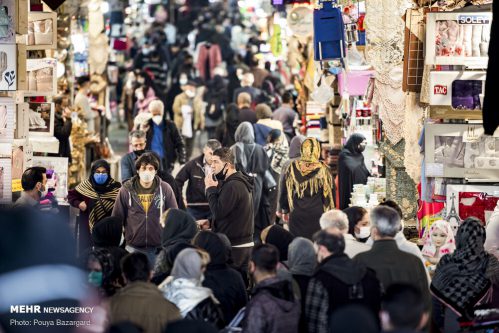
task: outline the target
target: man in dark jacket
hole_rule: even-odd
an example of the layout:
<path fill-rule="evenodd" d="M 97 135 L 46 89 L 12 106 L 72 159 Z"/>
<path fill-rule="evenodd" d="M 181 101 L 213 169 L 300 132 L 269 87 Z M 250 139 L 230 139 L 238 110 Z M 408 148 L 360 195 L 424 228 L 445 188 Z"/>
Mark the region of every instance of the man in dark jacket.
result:
<path fill-rule="evenodd" d="M 357 262 L 365 265 L 374 270 L 385 291 L 394 283 L 403 283 L 415 286 L 423 295 L 426 305 L 430 306 L 429 288 L 427 274 L 424 266 L 420 259 L 414 255 L 400 250 L 394 238 L 400 229 L 400 217 L 396 210 L 390 207 L 384 206 L 378 206 L 371 211 L 370 218 L 372 226 L 371 233 L 374 243 L 371 250 L 359 254 L 353 259 Z"/>
<path fill-rule="evenodd" d="M 137 160 L 136 165 L 138 176 L 134 176 L 131 180 L 125 183 L 118 194 L 112 215 L 121 219 L 125 228 L 126 250 L 131 253 L 136 252 L 141 252 L 147 254 L 152 266 L 154 264 L 157 250 L 161 245 L 161 225 L 164 212 L 170 208 L 178 208 L 175 196 L 171 187 L 157 176 L 157 172 L 159 168 L 159 160 L 151 153 L 145 153 Z"/>
<path fill-rule="evenodd" d="M 178 188 L 182 191 L 186 181 L 188 181 L 186 196 L 187 198 L 186 203 L 188 213 L 192 215 L 196 220 L 203 219 L 209 219 L 211 215 L 210 209 L 207 201 L 204 180 L 205 175 L 211 172 L 211 168 L 213 153 L 215 150 L 221 148 L 220 142 L 216 140 L 208 140 L 208 141 L 203 149 L 203 154 L 185 164 L 179 172 L 175 179 Z"/>
<path fill-rule="evenodd" d="M 298 327 L 300 316 L 300 303 L 295 299 L 291 283 L 287 280 L 281 279 L 277 277 L 277 267 L 279 260 L 279 252 L 273 245 L 267 244 L 262 244 L 255 247 L 252 253 L 249 267 L 250 273 L 256 285 L 252 293 L 252 297 L 246 308 L 245 317 L 243 321 L 243 332 L 248 333 L 279 333 L 284 332 L 289 333 L 298 332 Z"/>
<path fill-rule="evenodd" d="M 219 148 L 213 154 L 212 167 L 213 171 L 205 176 L 205 184 L 208 201 L 212 216 L 212 231 L 225 234 L 231 242 L 234 267 L 246 276 L 250 254 L 253 246 L 254 218 L 253 201 L 252 197 L 253 185 L 253 180 L 248 176 L 235 170 L 235 159 L 232 151 L 228 148 Z"/>
<path fill-rule="evenodd" d="M 152 150 L 160 156 L 164 170 L 170 173 L 173 169 L 174 163 L 178 161 L 181 165 L 186 162 L 186 154 L 183 140 L 175 124 L 171 121 L 164 119 L 164 106 L 162 102 L 158 100 L 150 102 L 149 109 L 152 115 L 152 119 L 149 120 L 148 125 L 149 128 L 146 134 L 146 150 Z"/>
<path fill-rule="evenodd" d="M 374 271 L 361 264 L 355 262 L 344 253 L 345 241 L 341 233 L 329 233 L 325 231 L 320 231 L 314 235 L 314 240 L 317 250 L 319 265 L 308 286 L 305 304 L 305 314 L 309 333 L 327 333 L 329 325 L 328 321 L 334 311 L 348 304 L 357 304 L 367 307 L 376 317 L 379 311 L 381 299 L 381 286 Z"/>
<path fill-rule="evenodd" d="M 110 299 L 109 322 L 112 324 L 127 321 L 139 326 L 146 332 L 161 332 L 168 323 L 181 319 L 180 313 L 177 307 L 172 303 L 164 298 L 163 294 L 154 284 L 150 283 L 150 279 L 151 267 L 146 256 L 140 253 L 132 253 L 123 258 L 121 266 L 127 285 Z"/>
<path fill-rule="evenodd" d="M 59 141 L 59 151 L 57 156 L 62 157 L 67 157 L 70 164 L 71 162 L 71 149 L 69 139 L 71 132 L 72 128 L 71 111 L 68 107 L 69 104 L 68 97 L 64 96 L 58 96 L 53 99 L 55 107 L 54 128 L 54 135 Z"/>

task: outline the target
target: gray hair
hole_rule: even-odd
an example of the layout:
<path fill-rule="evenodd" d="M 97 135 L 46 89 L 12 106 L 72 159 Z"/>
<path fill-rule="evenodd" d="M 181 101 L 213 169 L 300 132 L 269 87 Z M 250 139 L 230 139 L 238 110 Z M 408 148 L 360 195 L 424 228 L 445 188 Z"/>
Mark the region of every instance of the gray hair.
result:
<path fill-rule="evenodd" d="M 330 228 L 336 228 L 342 232 L 348 229 L 349 223 L 348 216 L 342 211 L 337 209 L 333 209 L 322 214 L 319 221 L 322 230 Z"/>
<path fill-rule="evenodd" d="M 135 130 L 131 132 L 130 131 L 129 137 L 130 139 L 135 138 L 139 139 L 146 138 L 146 132 L 141 130 Z"/>
<path fill-rule="evenodd" d="M 370 219 L 373 227 L 376 228 L 380 237 L 394 237 L 400 231 L 401 221 L 399 214 L 396 210 L 390 207 L 386 206 L 377 206 L 371 211 L 370 215 Z"/>
<path fill-rule="evenodd" d="M 221 143 L 217 140 L 215 139 L 211 139 L 209 140 L 208 140 L 205 146 L 206 147 L 210 148 L 213 152 L 214 151 L 222 147 Z"/>

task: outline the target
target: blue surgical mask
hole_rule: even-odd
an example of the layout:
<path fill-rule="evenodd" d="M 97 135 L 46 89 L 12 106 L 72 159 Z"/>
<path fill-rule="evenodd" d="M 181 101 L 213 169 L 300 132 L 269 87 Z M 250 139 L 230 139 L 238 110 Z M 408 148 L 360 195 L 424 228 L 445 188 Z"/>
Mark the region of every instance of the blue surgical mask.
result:
<path fill-rule="evenodd" d="M 102 185 L 105 184 L 108 178 L 108 174 L 106 173 L 95 173 L 93 176 L 94 180 L 98 185 Z"/>
<path fill-rule="evenodd" d="M 103 278 L 103 273 L 101 272 L 91 271 L 88 275 L 88 283 L 96 287 L 100 287 L 102 286 Z"/>

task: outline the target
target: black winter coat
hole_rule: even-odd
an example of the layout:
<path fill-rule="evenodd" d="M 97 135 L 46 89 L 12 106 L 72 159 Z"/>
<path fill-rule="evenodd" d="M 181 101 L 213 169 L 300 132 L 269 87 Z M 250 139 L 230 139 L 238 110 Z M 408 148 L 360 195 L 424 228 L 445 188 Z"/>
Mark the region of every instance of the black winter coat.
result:
<path fill-rule="evenodd" d="M 196 306 L 195 308 L 188 313 L 185 318 L 187 320 L 192 320 L 205 322 L 210 323 L 217 327 L 219 329 L 225 328 L 225 323 L 222 312 L 219 305 L 215 304 L 211 298 L 207 298 Z"/>
<path fill-rule="evenodd" d="M 67 157 L 70 164 L 71 162 L 71 149 L 69 139 L 72 129 L 72 123 L 71 119 L 63 120 L 63 116 L 56 112 L 54 119 L 54 135 L 59 141 L 59 150 L 58 157 Z"/>
<path fill-rule="evenodd" d="M 191 160 L 184 165 L 175 178 L 176 183 L 178 188 L 182 191 L 184 186 L 185 182 L 188 181 L 186 196 L 187 202 L 188 204 L 197 203 L 197 204 L 202 203 L 206 204 L 206 209 L 209 210 L 208 202 L 206 197 L 204 180 L 205 176 L 204 167 L 204 154 Z"/>

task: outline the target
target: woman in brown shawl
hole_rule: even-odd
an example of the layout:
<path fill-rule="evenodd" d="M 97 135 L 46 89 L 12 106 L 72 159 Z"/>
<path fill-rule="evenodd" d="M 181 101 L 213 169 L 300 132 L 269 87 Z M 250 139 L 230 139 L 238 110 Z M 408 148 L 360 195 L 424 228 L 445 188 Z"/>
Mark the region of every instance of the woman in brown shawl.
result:
<path fill-rule="evenodd" d="M 334 203 L 332 189 L 332 177 L 327 166 L 319 160 L 321 151 L 320 144 L 316 138 L 308 138 L 301 144 L 301 157 L 291 163 L 285 172 L 284 179 L 284 185 L 281 190 L 280 202 L 284 221 L 288 220 L 290 232 L 297 237 L 303 237 L 311 239 L 314 233 L 320 230 L 319 219 L 324 212 L 334 208 Z"/>

